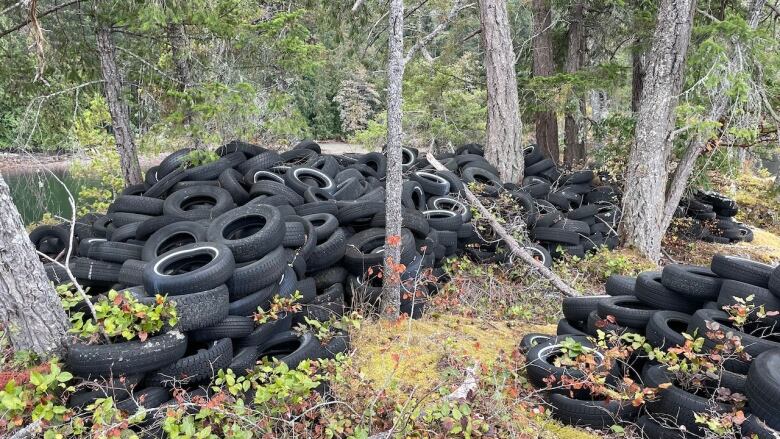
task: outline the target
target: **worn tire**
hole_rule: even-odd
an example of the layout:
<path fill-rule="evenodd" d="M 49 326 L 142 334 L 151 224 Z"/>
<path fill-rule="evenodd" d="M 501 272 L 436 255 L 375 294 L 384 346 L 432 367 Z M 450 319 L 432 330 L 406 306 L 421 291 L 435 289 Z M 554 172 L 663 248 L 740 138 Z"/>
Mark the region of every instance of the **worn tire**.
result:
<path fill-rule="evenodd" d="M 235 261 L 229 249 L 224 244 L 204 242 L 186 245 L 170 251 L 149 262 L 143 273 L 144 286 L 148 293 L 175 295 L 185 294 L 208 290 L 223 284 L 232 276 L 235 268 Z M 187 269 L 191 270 L 181 272 Z"/>

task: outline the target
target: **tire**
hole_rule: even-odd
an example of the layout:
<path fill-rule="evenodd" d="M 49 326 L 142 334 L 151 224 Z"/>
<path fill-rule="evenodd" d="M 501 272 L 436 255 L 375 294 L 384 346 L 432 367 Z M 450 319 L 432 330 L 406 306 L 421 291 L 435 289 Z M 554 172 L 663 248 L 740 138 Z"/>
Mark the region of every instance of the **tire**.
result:
<path fill-rule="evenodd" d="M 145 193 L 144 195 L 148 197 L 159 198 L 163 197 L 173 186 L 185 177 L 185 172 L 182 168 L 177 168 L 169 174 L 162 178 L 151 186 Z"/>
<path fill-rule="evenodd" d="M 545 248 L 538 245 L 532 245 L 534 244 L 522 247 L 525 251 L 529 253 L 533 258 L 537 260 L 541 263 L 548 268 L 552 267 L 552 257 L 548 251 Z"/>
<path fill-rule="evenodd" d="M 776 430 L 769 427 L 766 422 L 754 415 L 749 415 L 741 425 L 742 438 L 769 439 L 780 439 L 780 430 Z"/>
<path fill-rule="evenodd" d="M 279 195 L 284 197 L 290 205 L 294 207 L 305 203 L 302 196 L 297 193 L 283 184 L 272 181 L 266 181 L 262 180 L 253 184 L 250 190 L 250 196 L 253 198 L 263 195 Z"/>
<path fill-rule="evenodd" d="M 132 195 L 121 195 L 111 204 L 110 211 L 115 211 L 135 213 L 156 216 L 161 215 L 163 211 L 163 200 L 144 196 Z"/>
<path fill-rule="evenodd" d="M 234 140 L 215 149 L 215 153 L 221 157 L 225 156 L 231 153 L 238 152 L 242 152 L 246 157 L 250 158 L 267 151 L 265 148 L 246 142 Z"/>
<path fill-rule="evenodd" d="M 447 195 L 450 191 L 450 183 L 443 177 L 433 173 L 423 171 L 419 171 L 414 173 L 410 176 L 410 180 L 417 182 L 422 188 L 424 192 L 432 196 L 442 196 Z"/>
<path fill-rule="evenodd" d="M 255 368 L 257 363 L 258 355 L 256 347 L 244 347 L 236 352 L 228 368 L 234 372 L 238 376 L 245 376 Z"/>
<path fill-rule="evenodd" d="M 683 346 L 686 340 L 682 334 L 687 332 L 691 319 L 690 315 L 674 311 L 656 311 L 649 320 L 645 329 L 645 334 L 647 342 L 652 346 L 661 349 L 667 349 L 671 347 Z"/>
<path fill-rule="evenodd" d="M 315 214 L 307 215 L 303 217 L 311 223 L 315 230 L 317 242 L 321 242 L 330 237 L 339 226 L 337 218 L 333 215 L 325 213 Z"/>
<path fill-rule="evenodd" d="M 137 222 L 135 223 L 127 224 L 123 226 L 117 228 L 110 233 L 110 240 L 114 242 L 126 242 L 134 239 L 137 233 L 137 230 L 141 223 Z"/>
<path fill-rule="evenodd" d="M 165 253 L 181 246 L 196 243 L 201 243 L 206 241 L 206 230 L 204 226 L 197 222 L 191 221 L 178 221 L 165 226 L 152 234 L 148 239 L 142 250 L 141 258 L 145 261 L 150 261 Z"/>
<path fill-rule="evenodd" d="M 142 246 L 120 242 L 105 241 L 101 242 L 94 242 L 90 247 L 88 257 L 92 259 L 109 262 L 122 263 L 130 259 L 140 260 L 143 248 Z"/>
<path fill-rule="evenodd" d="M 532 144 L 524 149 L 524 162 L 527 167 L 539 162 L 540 161 L 544 160 L 544 156 L 539 148 L 536 144 Z"/>
<path fill-rule="evenodd" d="M 559 320 L 557 324 L 556 331 L 556 335 L 561 336 L 566 335 L 585 336 L 589 335 L 583 331 L 564 318 Z"/>
<path fill-rule="evenodd" d="M 135 341 L 122 342 L 104 345 L 89 345 L 78 343 L 68 347 L 65 363 L 69 370 L 80 377 L 101 376 L 105 377 L 149 372 L 176 361 L 184 355 L 187 345 L 187 337 L 179 331 L 171 331 L 166 333 L 148 338 L 145 342 Z"/>
<path fill-rule="evenodd" d="M 221 321 L 228 316 L 229 298 L 227 289 L 223 284 L 215 288 L 195 293 L 173 296 L 168 298 L 171 302 L 175 303 L 178 317 L 178 326 L 183 331 L 189 331 L 213 325 Z"/>
<path fill-rule="evenodd" d="M 591 350 L 594 354 L 597 364 L 597 369 L 603 369 L 604 356 L 598 351 L 596 346 L 585 337 L 579 336 L 566 336 L 551 337 L 548 341 L 540 343 L 531 349 L 527 355 L 526 371 L 529 382 L 537 388 L 542 389 L 549 388 L 551 393 L 569 393 L 560 384 L 563 377 L 574 381 L 587 379 L 584 371 L 574 368 L 567 368 L 554 365 L 550 360 L 554 353 L 560 350 L 562 341 L 570 338 L 581 344 L 583 348 Z M 572 390 L 575 395 L 584 396 L 589 394 L 588 390 Z"/>
<path fill-rule="evenodd" d="M 146 265 L 146 261 L 131 259 L 127 259 L 122 265 L 118 278 L 118 283 L 125 285 L 140 285 L 143 281 L 143 270 Z"/>
<path fill-rule="evenodd" d="M 672 384 L 659 389 L 659 400 L 652 403 L 651 409 L 653 414 L 666 415 L 675 425 L 684 426 L 686 430 L 698 436 L 703 436 L 705 429 L 695 421 L 695 415 L 699 413 L 710 413 L 714 411 L 720 413 L 728 413 L 733 407 L 732 405 L 718 402 L 713 402 L 706 398 L 689 393 L 678 387 L 668 377 L 663 367 L 659 365 L 646 368 L 642 373 L 645 384 L 651 387 L 657 387 L 665 383 Z"/>
<path fill-rule="evenodd" d="M 377 214 L 385 211 L 385 206 L 384 202 L 370 202 L 368 203 L 350 203 L 340 208 L 337 217 L 341 226 L 345 226 L 354 224 L 363 221 L 367 223 Z"/>
<path fill-rule="evenodd" d="M 605 286 L 606 293 L 611 296 L 633 296 L 634 294 L 636 283 L 636 278 L 622 275 L 611 275 L 607 280 Z"/>
<path fill-rule="evenodd" d="M 236 262 L 242 262 L 255 260 L 265 255 L 282 244 L 284 237 L 284 224 L 279 211 L 276 207 L 265 205 L 256 205 L 237 208 L 223 214 L 213 221 L 207 231 L 207 239 L 212 242 L 220 243 L 228 247 L 235 258 Z"/>
<path fill-rule="evenodd" d="M 258 347 L 266 342 L 276 335 L 290 330 L 292 322 L 292 316 L 288 313 L 283 313 L 279 315 L 278 319 L 267 322 L 258 326 L 247 336 L 235 340 L 235 344 L 236 348 L 253 347 L 256 352 Z"/>
<path fill-rule="evenodd" d="M 147 382 L 169 387 L 182 384 L 195 384 L 208 381 L 215 376 L 218 370 L 228 368 L 233 358 L 233 349 L 231 340 L 226 337 L 211 344 L 207 349 L 198 351 L 192 355 L 181 358 L 175 362 L 160 369 L 147 378 Z"/>
<path fill-rule="evenodd" d="M 332 336 L 330 340 L 321 348 L 323 352 L 322 359 L 335 359 L 338 354 L 347 352 L 350 347 L 350 335 L 346 332 L 341 332 Z"/>
<path fill-rule="evenodd" d="M 592 337 L 597 337 L 599 331 L 609 334 L 613 334 L 622 335 L 628 333 L 635 333 L 642 334 L 644 329 L 645 328 L 633 328 L 613 323 L 606 319 L 608 317 L 601 316 L 598 311 L 594 311 L 589 314 L 585 327 L 585 332 Z"/>
<path fill-rule="evenodd" d="M 313 278 L 310 277 L 299 280 L 296 285 L 296 289 L 302 296 L 301 303 L 306 304 L 310 303 L 317 296 L 316 283 Z"/>
<path fill-rule="evenodd" d="M 604 429 L 623 422 L 634 420 L 638 411 L 638 407 L 633 407 L 630 401 L 622 401 L 618 400 L 604 401 L 593 400 L 593 401 L 573 399 L 566 395 L 552 393 L 550 399 L 553 416 L 564 424 L 579 427 L 587 427 L 599 429 Z"/>
<path fill-rule="evenodd" d="M 402 227 L 408 229 L 417 237 L 424 237 L 428 235 L 431 229 L 429 222 L 425 215 L 419 211 L 411 209 L 402 209 Z M 372 227 L 384 228 L 386 225 L 386 216 L 385 212 L 379 212 L 374 216 L 369 224 Z"/>
<path fill-rule="evenodd" d="M 209 181 L 218 179 L 219 175 L 226 170 L 234 167 L 246 161 L 246 156 L 242 153 L 235 152 L 237 153 L 231 153 L 223 157 L 216 161 L 202 165 L 187 169 L 186 168 L 184 180 L 187 181 Z"/>
<path fill-rule="evenodd" d="M 171 399 L 170 395 L 167 389 L 155 386 L 153 387 L 147 387 L 141 390 L 132 392 L 132 395 L 126 399 L 116 402 L 115 408 L 129 416 L 136 414 L 139 410 L 144 409 L 148 410 L 156 408 L 160 406 Z"/>
<path fill-rule="evenodd" d="M 149 262 L 143 272 L 144 286 L 147 292 L 157 294 L 180 295 L 213 289 L 225 283 L 232 275 L 235 268 L 235 261 L 231 252 L 224 244 L 205 242 L 186 245 L 170 251 Z"/>
<path fill-rule="evenodd" d="M 775 349 L 763 353 L 754 359 L 747 374 L 746 392 L 752 413 L 765 422 L 768 427 L 780 431 L 780 413 L 777 409 L 777 402 L 780 398 L 780 349 Z"/>
<path fill-rule="evenodd" d="M 277 165 L 281 164 L 283 160 L 278 153 L 271 151 L 265 151 L 237 165 L 236 168 L 240 173 L 245 174 L 251 169 L 256 170 L 268 170 Z"/>
<path fill-rule="evenodd" d="M 296 368 L 301 361 L 309 359 L 317 359 L 322 357 L 323 353 L 320 343 L 310 331 L 300 335 L 292 331 L 286 331 L 277 334 L 257 348 L 261 358 L 275 358 L 284 363 L 291 369 Z"/>
<path fill-rule="evenodd" d="M 188 335 L 191 342 L 201 343 L 205 343 L 226 338 L 240 338 L 248 336 L 254 328 L 254 323 L 250 317 L 242 316 L 228 315 L 225 319 L 212 326 L 206 327 L 191 331 Z"/>
<path fill-rule="evenodd" d="M 769 283 L 769 279 L 774 268 L 768 265 L 742 258 L 720 254 L 716 254 L 712 259 L 711 268 L 714 273 L 724 278 L 735 280 L 762 287 L 767 288 Z"/>
<path fill-rule="evenodd" d="M 578 244 L 580 240 L 580 235 L 574 232 L 548 227 L 540 227 L 536 226 L 531 232 L 531 238 L 537 241 L 560 243 L 574 245 Z"/>
<path fill-rule="evenodd" d="M 768 282 L 768 288 L 776 297 L 780 298 L 780 267 L 774 269 L 772 273 Z"/>
<path fill-rule="evenodd" d="M 298 248 L 304 244 L 306 240 L 306 237 L 303 224 L 301 222 L 293 221 L 286 221 L 284 224 L 284 231 L 282 243 L 282 246 L 286 248 Z"/>
<path fill-rule="evenodd" d="M 233 301 L 243 298 L 252 293 L 260 290 L 279 281 L 287 266 L 283 247 L 279 246 L 261 258 L 257 260 L 235 268 L 233 274 L 226 284 L 230 292 L 230 300 Z"/>
<path fill-rule="evenodd" d="M 101 282 L 111 284 L 118 282 L 119 276 L 121 269 L 121 264 L 94 260 L 87 258 L 78 258 L 75 262 L 72 272 L 75 277 L 80 280 L 85 280 Z"/>
<path fill-rule="evenodd" d="M 692 439 L 692 436 L 688 436 L 676 426 L 672 427 L 673 426 L 666 427 L 660 424 L 649 415 L 644 415 L 637 418 L 636 425 L 639 431 L 639 437 L 643 439 Z"/>
<path fill-rule="evenodd" d="M 550 159 L 545 158 L 535 163 L 525 167 L 525 170 L 524 174 L 530 176 L 538 175 L 546 170 L 554 167 L 555 163 Z"/>
<path fill-rule="evenodd" d="M 156 173 L 157 179 L 161 179 L 178 169 L 183 169 L 183 165 L 185 164 L 185 159 L 189 153 L 195 150 L 194 148 L 185 148 L 173 152 L 167 156 L 162 160 L 157 168 Z"/>
<path fill-rule="evenodd" d="M 780 311 L 780 299 L 771 293 L 768 289 L 738 281 L 727 279 L 723 281 L 718 298 L 718 307 L 719 311 L 722 307 L 739 304 L 735 298 L 746 300 L 749 296 L 753 296 L 752 304 L 757 307 L 764 306 L 764 310 L 768 312 L 773 311 Z M 767 316 L 765 320 L 769 321 L 780 322 L 780 318 L 776 316 L 774 317 Z M 754 314 L 750 316 L 753 321 L 759 318 Z"/>
<path fill-rule="evenodd" d="M 285 173 L 284 178 L 286 186 L 292 189 L 302 196 L 307 189 L 311 187 L 316 187 L 328 193 L 333 193 L 336 187 L 335 183 L 330 177 L 320 170 L 306 167 L 299 167 L 297 168 L 292 168 Z M 313 186 L 303 180 L 307 178 L 316 182 L 317 186 Z"/>
<path fill-rule="evenodd" d="M 442 231 L 458 231 L 463 223 L 462 216 L 456 212 L 448 210 L 427 210 L 423 212 L 431 229 Z"/>
<path fill-rule="evenodd" d="M 222 214 L 235 207 L 232 196 L 224 189 L 212 186 L 195 186 L 172 193 L 164 202 L 164 214 L 178 217 L 189 220 L 212 219 L 216 218 Z"/>
<path fill-rule="evenodd" d="M 37 250 L 50 255 L 56 255 L 62 252 L 67 252 L 70 247 L 68 244 L 70 241 L 70 236 L 69 231 L 61 227 L 44 225 L 35 228 L 30 233 L 29 238 Z M 42 244 L 46 241 L 56 238 L 57 246 L 48 252 L 44 251 Z"/>
<path fill-rule="evenodd" d="M 549 340 L 552 336 L 547 334 L 535 333 L 529 333 L 524 336 L 521 340 L 519 347 L 521 352 L 526 353 L 532 348 L 541 342 Z"/>
<path fill-rule="evenodd" d="M 618 325 L 634 328 L 644 329 L 652 316 L 657 310 L 646 305 L 637 298 L 630 296 L 618 296 L 606 298 L 600 301 L 597 306 L 597 310 L 599 315 L 604 317 L 613 316 Z"/>
<path fill-rule="evenodd" d="M 639 300 L 652 307 L 663 310 L 670 310 L 690 314 L 700 308 L 704 301 L 695 301 L 667 288 L 661 284 L 661 272 L 644 272 L 637 277 L 635 289 L 635 295 Z"/>
<path fill-rule="evenodd" d="M 704 267 L 676 264 L 664 267 L 661 281 L 664 286 L 684 296 L 697 301 L 704 301 L 717 299 L 721 286 L 723 280 L 710 270 Z"/>
<path fill-rule="evenodd" d="M 272 284 L 256 292 L 252 293 L 230 303 L 228 309 L 228 314 L 236 316 L 250 316 L 256 312 L 259 307 L 266 309 L 275 295 L 279 294 L 279 283 L 272 283 Z"/>
<path fill-rule="evenodd" d="M 320 201 L 318 202 L 307 203 L 299 206 L 295 206 L 294 208 L 297 214 L 304 217 L 308 215 L 321 213 L 325 213 L 330 214 L 334 216 L 338 215 L 339 208 L 334 201 Z"/>
<path fill-rule="evenodd" d="M 369 268 L 374 267 L 382 266 L 384 262 L 384 253 L 374 251 L 382 248 L 385 244 L 385 230 L 380 228 L 371 228 L 360 232 L 354 235 L 347 240 L 343 263 L 344 267 L 353 274 L 363 276 Z M 414 239 L 411 233 L 408 229 L 403 228 L 401 235 L 401 259 L 400 263 L 407 264 L 412 260 L 416 252 Z"/>
<path fill-rule="evenodd" d="M 562 311 L 567 321 L 582 322 L 587 320 L 588 316 L 592 311 L 596 311 L 600 302 L 610 297 L 602 295 L 600 296 L 589 296 L 567 297 L 562 300 Z"/>
<path fill-rule="evenodd" d="M 343 228 L 338 228 L 326 241 L 316 245 L 309 255 L 305 258 L 307 266 L 307 273 L 312 273 L 326 269 L 337 263 L 343 258 L 347 248 L 346 237 Z"/>
<path fill-rule="evenodd" d="M 577 233 L 584 236 L 587 236 L 591 234 L 590 226 L 586 223 L 581 221 L 569 219 L 563 219 L 552 225 L 552 228 L 565 230 Z"/>
<path fill-rule="evenodd" d="M 232 167 L 224 171 L 219 175 L 218 179 L 220 186 L 230 194 L 235 204 L 240 206 L 245 204 L 250 198 L 249 192 L 244 187 L 241 183 L 243 180 L 243 175 Z"/>

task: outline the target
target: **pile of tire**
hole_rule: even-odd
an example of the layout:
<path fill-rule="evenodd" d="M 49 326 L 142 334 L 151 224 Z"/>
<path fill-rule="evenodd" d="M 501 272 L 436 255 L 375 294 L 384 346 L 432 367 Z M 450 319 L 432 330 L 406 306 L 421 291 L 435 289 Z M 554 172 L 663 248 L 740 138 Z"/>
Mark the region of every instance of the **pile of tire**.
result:
<path fill-rule="evenodd" d="M 238 374 L 254 366 L 259 357 L 275 357 L 293 367 L 306 358 L 329 358 L 348 348 L 347 333 L 323 344 L 310 334 L 291 330 L 309 319 L 324 321 L 340 316 L 350 306 L 376 307 L 380 301 L 385 233 L 384 181 L 387 159 L 380 153 L 343 156 L 322 155 L 319 145 L 308 140 L 283 153 L 236 141 L 216 149 L 219 160 L 189 168 L 184 165 L 191 149 L 176 151 L 146 173 L 145 183 L 129 187 L 111 203 L 106 215 L 90 214 L 78 219 L 71 239 L 69 224 L 38 227 L 29 235 L 38 251 L 61 261 L 68 251 L 72 256 L 68 267 L 76 280 L 95 298 L 110 290 L 127 291 L 142 302 L 153 302 L 157 293 L 176 303 L 178 325 L 146 340 L 97 345 L 72 344 L 66 357 L 66 366 L 78 376 L 86 378 L 134 375 L 126 381 L 139 384 L 134 391 L 206 384 L 221 369 L 231 368 Z M 471 222 L 471 211 L 457 198 L 463 187 L 461 178 L 492 167 L 480 156 L 461 151 L 457 173 L 436 171 L 413 150 L 404 148 L 403 226 L 400 238 L 403 289 L 401 311 L 414 318 L 421 316 L 429 294 L 434 294 L 443 262 L 479 240 Z M 251 315 L 260 307 L 267 310 L 275 296 L 288 297 L 297 291 L 302 297 L 303 310 L 256 327 Z M 46 263 L 46 273 L 56 285 L 71 282 L 66 269 L 56 263 Z M 75 400 L 80 404 L 100 396 L 97 390 Z"/>
<path fill-rule="evenodd" d="M 708 242 L 727 244 L 739 242 L 751 242 L 753 238 L 753 231 L 745 224 L 735 221 L 735 217 L 739 210 L 736 201 L 719 193 L 708 191 L 697 191 L 691 198 L 683 199 L 675 213 L 675 217 L 686 217 L 695 221 L 688 227 L 687 234 L 695 238 Z"/>
<path fill-rule="evenodd" d="M 728 334 L 739 337 L 747 355 L 730 357 L 725 362 L 720 381 L 711 384 L 746 396 L 748 417 L 741 427 L 746 437 L 773 438 L 780 430 L 780 412 L 776 405 L 780 392 L 780 317 L 775 311 L 780 311 L 780 268 L 741 258 L 718 254 L 713 257 L 710 267 L 683 265 L 667 265 L 659 272 L 644 272 L 637 277 L 611 276 L 606 285 L 607 295 L 565 298 L 562 305 L 564 318 L 559 321 L 556 336 L 529 333 L 520 344 L 526 353 L 529 379 L 538 388 L 547 388 L 552 374 L 558 383 L 562 377 L 582 378 L 582 371 L 553 366 L 553 354 L 561 350 L 563 340 L 570 336 L 598 354 L 599 349 L 593 342 L 599 331 L 618 334 L 631 333 L 644 335 L 647 343 L 656 348 L 665 349 L 685 345 L 684 333 L 704 337 L 704 350 L 711 350 L 724 342 L 712 328 L 715 323 Z M 555 416 L 566 424 L 604 428 L 624 422 L 635 422 L 644 430 L 644 437 L 704 437 L 703 426 L 695 422 L 696 413 L 729 412 L 733 406 L 690 393 L 673 383 L 661 390 L 658 398 L 637 409 L 631 406 L 630 401 L 604 401 L 594 397 L 587 391 L 553 390 L 549 400 Z M 656 387 L 671 380 L 665 368 L 645 357 L 632 359 L 630 367 L 608 371 L 612 379 L 621 380 L 625 369 L 645 386 Z M 736 328 L 722 308 L 747 303 L 749 315 L 743 331 Z M 768 315 L 759 317 L 758 308 L 762 306 Z"/>

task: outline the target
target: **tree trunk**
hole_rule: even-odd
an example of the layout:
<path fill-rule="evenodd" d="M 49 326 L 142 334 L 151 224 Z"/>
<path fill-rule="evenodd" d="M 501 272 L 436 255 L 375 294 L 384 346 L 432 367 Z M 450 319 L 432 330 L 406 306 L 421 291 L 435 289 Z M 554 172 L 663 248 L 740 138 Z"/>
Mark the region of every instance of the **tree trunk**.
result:
<path fill-rule="evenodd" d="M 110 27 L 103 25 L 99 25 L 96 34 L 97 46 L 104 83 L 104 90 L 108 108 L 111 116 L 113 129 L 116 145 L 120 158 L 120 164 L 126 186 L 143 183 L 141 169 L 139 164 L 136 146 L 134 142 L 128 107 L 122 95 L 122 77 L 116 62 L 115 46 L 112 39 Z"/>
<path fill-rule="evenodd" d="M 633 113 L 638 113 L 643 90 L 643 85 L 645 73 L 644 66 L 644 54 L 640 44 L 637 40 L 632 47 L 632 68 L 631 109 Z"/>
<path fill-rule="evenodd" d="M 511 37 L 506 2 L 499 0 L 479 0 L 482 41 L 485 53 L 484 58 L 487 81 L 487 134 L 485 154 L 487 160 L 498 168 L 502 181 L 519 183 L 523 179 L 524 155 L 521 141 L 522 127 L 520 116 L 516 74 L 514 62 L 515 58 Z"/>
<path fill-rule="evenodd" d="M 385 261 L 383 274 L 382 313 L 386 318 L 397 319 L 400 313 L 400 275 L 396 269 L 400 263 L 401 245 L 402 207 L 401 203 L 402 183 L 402 84 L 404 69 L 403 34 L 403 0 L 390 0 L 389 25 L 388 92 L 387 114 L 388 132 L 386 152 L 387 156 L 387 168 L 385 185 L 386 199 L 386 224 Z"/>
<path fill-rule="evenodd" d="M 575 73 L 582 68 L 584 56 L 586 48 L 583 21 L 583 1 L 579 0 L 572 5 L 568 35 L 568 46 L 565 67 L 566 73 Z M 565 139 L 564 162 L 569 166 L 580 164 L 586 159 L 585 144 L 581 136 L 581 126 L 584 113 L 584 101 L 581 97 L 577 97 L 580 114 L 576 111 L 567 111 L 565 118 Z"/>
<path fill-rule="evenodd" d="M 12 200 L 8 187 L 0 173 L 0 244 L 0 316 L 0 320 L 4 325 L 13 347 L 17 351 L 29 350 L 41 355 L 56 353 L 62 346 L 63 338 L 69 326 L 68 321 L 57 294 L 47 276 L 28 237 L 18 211 Z"/>
<path fill-rule="evenodd" d="M 555 66 L 554 66 L 551 25 L 551 9 L 549 0 L 532 0 L 533 14 L 533 36 L 532 40 L 533 58 L 533 76 L 538 77 L 550 76 L 554 74 Z M 537 143 L 546 157 L 550 158 L 557 164 L 559 160 L 558 128 L 556 111 L 541 111 L 536 113 L 535 119 Z"/>
<path fill-rule="evenodd" d="M 191 88 L 193 83 L 192 76 L 189 51 L 185 32 L 185 26 L 180 23 L 170 23 L 166 30 L 168 41 L 171 47 L 171 55 L 176 78 L 178 82 L 176 85 L 179 92 L 184 92 Z M 190 136 L 191 140 L 196 148 L 202 148 L 206 146 L 193 131 L 192 127 L 194 115 L 191 108 L 189 106 L 185 109 L 183 122 L 186 126 Z"/>
<path fill-rule="evenodd" d="M 660 257 L 663 218 L 666 197 L 667 165 L 671 152 L 670 134 L 674 127 L 674 112 L 682 83 L 684 66 L 690 40 L 695 0 L 662 0 L 658 12 L 658 17 L 651 48 L 647 55 L 646 74 L 637 119 L 635 143 L 630 153 L 626 174 L 626 186 L 624 192 L 621 233 L 624 243 L 632 246 L 649 259 L 655 261 Z"/>

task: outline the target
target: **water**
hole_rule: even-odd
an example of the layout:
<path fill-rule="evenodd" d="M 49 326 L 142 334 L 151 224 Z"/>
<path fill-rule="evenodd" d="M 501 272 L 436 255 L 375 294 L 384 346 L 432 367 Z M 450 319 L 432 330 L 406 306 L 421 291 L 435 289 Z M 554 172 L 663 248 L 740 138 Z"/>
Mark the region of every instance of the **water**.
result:
<path fill-rule="evenodd" d="M 9 186 L 11 194 L 25 224 L 41 221 L 45 212 L 68 218 L 72 215 L 67 192 L 60 182 L 48 171 L 40 169 L 22 169 L 20 170 L 3 171 L 3 178 Z M 74 176 L 66 169 L 57 169 L 52 171 L 67 187 L 76 199 L 76 203 L 78 207 L 78 194 L 83 187 L 97 184 L 98 180 Z"/>

